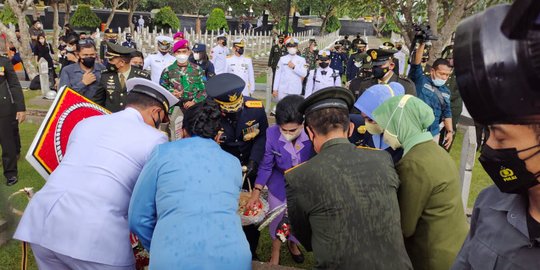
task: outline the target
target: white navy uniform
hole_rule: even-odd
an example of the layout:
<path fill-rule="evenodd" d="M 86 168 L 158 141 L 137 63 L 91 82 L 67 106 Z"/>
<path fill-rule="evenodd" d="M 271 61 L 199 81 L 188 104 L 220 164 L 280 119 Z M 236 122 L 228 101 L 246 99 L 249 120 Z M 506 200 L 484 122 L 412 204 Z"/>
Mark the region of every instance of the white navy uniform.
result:
<path fill-rule="evenodd" d="M 57 168 L 53 171 L 45 185 L 30 201 L 13 238 L 31 243 L 72 258 L 80 260 L 114 266 L 130 266 L 134 264 L 134 257 L 130 242 L 127 215 L 132 190 L 143 167 L 155 146 L 167 142 L 167 137 L 161 132 L 145 123 L 141 114 L 135 109 L 129 107 L 124 110 L 113 114 L 87 118 L 79 123 L 71 133 L 65 155 Z M 128 134 L 137 134 L 137 136 L 125 136 Z"/>
<path fill-rule="evenodd" d="M 304 58 L 298 55 L 291 55 L 289 54 L 281 57 L 277 65 L 276 73 L 274 83 L 274 91 L 278 91 L 278 100 L 280 100 L 286 96 L 293 94 L 300 95 L 302 90 L 302 83 L 303 79 L 307 74 L 307 69 L 306 62 Z M 292 61 L 295 66 L 294 70 L 288 66 L 289 61 Z"/>
<path fill-rule="evenodd" d="M 406 59 L 406 55 L 403 51 L 403 50 L 404 49 L 400 50 L 394 54 L 394 58 L 398 59 L 399 67 L 399 74 L 397 75 L 402 75 L 407 76 L 406 72 L 405 74 Z"/>
<path fill-rule="evenodd" d="M 253 67 L 252 63 L 252 59 L 243 55 L 239 56 L 233 55 L 226 58 L 226 68 L 227 66 L 226 72 L 234 74 L 238 76 L 243 79 L 246 85 L 242 93 L 245 96 L 250 96 L 255 90 L 255 81 Z"/>
<path fill-rule="evenodd" d="M 314 70 L 311 70 L 308 75 L 306 84 L 305 93 L 305 98 L 319 90 L 327 87 L 336 86 L 341 86 L 341 80 L 338 69 L 337 71 L 329 67 L 325 68 L 318 67 Z"/>
<path fill-rule="evenodd" d="M 215 73 L 216 75 L 227 72 L 227 56 L 229 55 L 230 51 L 226 46 L 217 45 L 212 49 L 211 54 L 211 61 L 213 64 L 215 69 Z"/>
<path fill-rule="evenodd" d="M 164 69 L 171 65 L 176 59 L 175 57 L 168 53 L 164 55 L 159 52 L 150 55 L 144 60 L 144 64 L 143 69 L 151 71 L 151 80 L 159 84 L 161 75 Z"/>

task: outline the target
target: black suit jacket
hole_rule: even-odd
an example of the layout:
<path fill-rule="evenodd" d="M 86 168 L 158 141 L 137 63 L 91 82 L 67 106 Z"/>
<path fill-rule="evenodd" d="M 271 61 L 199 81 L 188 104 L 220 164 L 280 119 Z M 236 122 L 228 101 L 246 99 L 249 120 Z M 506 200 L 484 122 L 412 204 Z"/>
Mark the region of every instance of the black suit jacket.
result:
<path fill-rule="evenodd" d="M 115 112 L 125 109 L 125 102 L 127 94 L 127 90 L 125 86 L 121 88 L 119 77 L 117 72 L 107 71 L 102 72 L 98 88 L 92 100 L 96 103 L 106 108 L 111 112 Z M 146 72 L 136 68 L 132 67 L 128 77 L 126 81 L 131 78 L 137 77 L 141 77 L 146 79 L 150 79 L 150 75 Z"/>
<path fill-rule="evenodd" d="M 26 111 L 24 97 L 22 91 L 22 89 L 15 71 L 11 62 L 8 58 L 4 57 L 0 57 L 0 117 L 3 117 L 13 115 L 18 112 Z"/>

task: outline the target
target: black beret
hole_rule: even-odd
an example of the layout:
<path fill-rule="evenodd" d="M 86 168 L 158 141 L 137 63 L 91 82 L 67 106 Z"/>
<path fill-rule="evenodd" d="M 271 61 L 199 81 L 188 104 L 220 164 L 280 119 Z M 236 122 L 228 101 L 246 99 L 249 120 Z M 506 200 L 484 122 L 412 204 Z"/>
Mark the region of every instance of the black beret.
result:
<path fill-rule="evenodd" d="M 349 110 L 351 109 L 353 105 L 355 100 L 353 94 L 348 89 L 341 87 L 327 87 L 316 92 L 309 96 L 301 105 L 299 109 L 300 112 L 306 115 L 314 111 L 327 108 L 339 108 Z"/>

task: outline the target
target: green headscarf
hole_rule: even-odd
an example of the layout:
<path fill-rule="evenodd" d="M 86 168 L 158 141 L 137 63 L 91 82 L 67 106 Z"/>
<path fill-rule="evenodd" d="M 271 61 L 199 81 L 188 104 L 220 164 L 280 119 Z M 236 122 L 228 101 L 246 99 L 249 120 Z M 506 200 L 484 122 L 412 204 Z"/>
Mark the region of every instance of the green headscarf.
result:
<path fill-rule="evenodd" d="M 384 129 L 396 135 L 404 150 L 404 155 L 416 145 L 433 139 L 433 135 L 426 129 L 433 124 L 435 118 L 433 111 L 428 105 L 418 98 L 410 95 L 392 97 L 387 100 L 376 109 L 373 113 L 374 120 Z"/>

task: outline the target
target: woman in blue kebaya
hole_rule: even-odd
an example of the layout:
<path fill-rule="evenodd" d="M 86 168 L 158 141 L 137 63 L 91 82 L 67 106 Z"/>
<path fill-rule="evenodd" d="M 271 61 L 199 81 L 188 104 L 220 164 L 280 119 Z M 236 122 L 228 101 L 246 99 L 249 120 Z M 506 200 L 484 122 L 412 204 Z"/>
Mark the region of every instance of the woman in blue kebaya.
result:
<path fill-rule="evenodd" d="M 239 194 L 242 183 L 242 170 L 238 159 L 222 150 L 214 140 L 220 129 L 220 114 L 219 105 L 210 100 L 206 100 L 186 110 L 183 123 L 184 139 L 161 145 L 155 148 L 149 160 L 141 173 L 133 192 L 129 210 L 129 227 L 139 238 L 143 245 L 150 253 L 150 269 L 227 269 L 236 270 L 251 269 L 251 255 L 248 243 L 242 230 L 240 217 L 237 213 Z"/>

